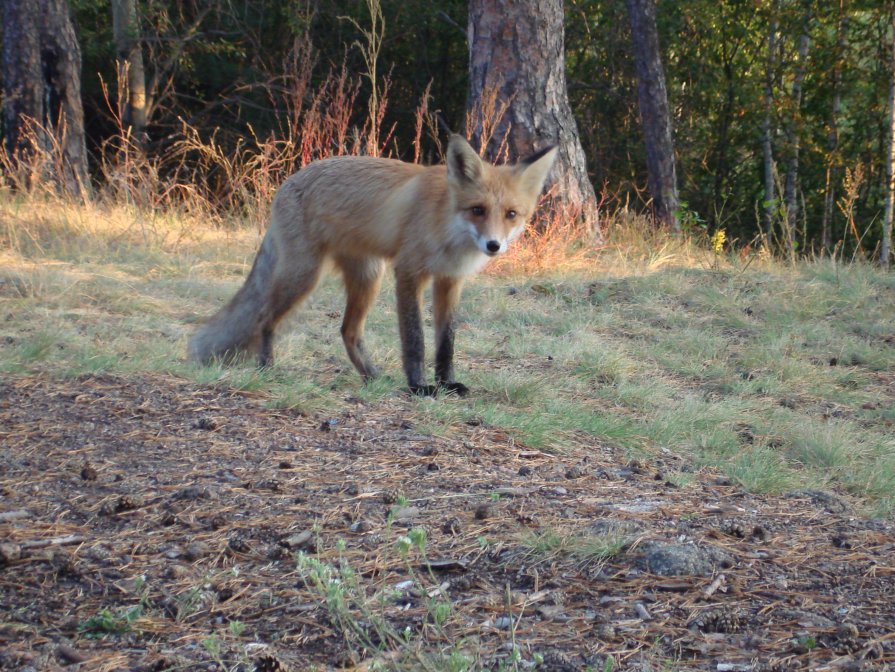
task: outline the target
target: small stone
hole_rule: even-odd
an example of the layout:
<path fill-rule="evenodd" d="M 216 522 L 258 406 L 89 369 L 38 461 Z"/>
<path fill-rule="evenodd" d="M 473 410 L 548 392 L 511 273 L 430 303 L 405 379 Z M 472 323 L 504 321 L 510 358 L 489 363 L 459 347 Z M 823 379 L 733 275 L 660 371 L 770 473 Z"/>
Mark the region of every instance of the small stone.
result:
<path fill-rule="evenodd" d="M 408 521 L 418 517 L 420 513 L 420 509 L 412 506 L 401 506 L 403 507 L 398 507 L 391 512 L 391 516 L 394 521 Z"/>
<path fill-rule="evenodd" d="M 169 579 L 184 579 L 191 575 L 190 568 L 179 564 L 169 566 L 165 573 Z"/>
<path fill-rule="evenodd" d="M 0 543 L 0 564 L 7 564 L 19 559 L 21 556 L 21 548 L 18 544 L 12 543 Z"/>
<path fill-rule="evenodd" d="M 280 542 L 284 546 L 288 548 L 302 550 L 307 549 L 313 546 L 314 538 L 313 532 L 309 530 L 306 530 L 290 536 Z"/>
<path fill-rule="evenodd" d="M 186 487 L 174 494 L 174 498 L 180 500 L 191 500 L 189 501 L 211 499 L 212 497 L 211 493 L 207 487 L 196 485 L 192 485 Z"/>
<path fill-rule="evenodd" d="M 371 529 L 371 524 L 362 519 L 352 523 L 349 529 L 352 533 L 361 534 L 367 532 Z"/>
<path fill-rule="evenodd" d="M 185 550 L 184 557 L 190 561 L 195 561 L 207 554 L 208 550 L 207 546 L 202 542 L 195 541 L 188 544 Z"/>

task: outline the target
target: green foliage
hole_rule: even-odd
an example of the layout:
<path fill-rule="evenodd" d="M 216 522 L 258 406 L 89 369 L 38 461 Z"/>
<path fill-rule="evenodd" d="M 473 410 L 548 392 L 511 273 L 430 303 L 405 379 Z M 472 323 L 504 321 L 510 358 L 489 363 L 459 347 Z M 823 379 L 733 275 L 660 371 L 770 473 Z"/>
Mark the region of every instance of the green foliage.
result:
<path fill-rule="evenodd" d="M 92 639 L 100 638 L 106 635 L 117 635 L 131 632 L 134 624 L 143 614 L 143 609 L 140 605 L 126 609 L 111 610 L 104 609 L 80 623 L 78 627 L 79 632 L 85 636 Z"/>
<path fill-rule="evenodd" d="M 658 3 L 657 20 L 674 125 L 683 226 L 691 232 L 725 230 L 731 245 L 742 246 L 757 237 L 757 214 L 765 209 L 761 138 L 767 103 L 765 83 L 771 81 L 770 122 L 779 183 L 769 211 L 778 225 L 787 215 L 781 192 L 789 157 L 799 148 L 799 223 L 790 245 L 802 255 L 818 251 L 825 213 L 831 242 L 838 255 L 870 254 L 880 235 L 876 224 L 883 206 L 886 104 L 889 73 L 886 3 L 847 3 L 840 15 L 840 3 L 688 0 Z M 315 3 L 247 2 L 145 0 L 139 4 L 147 78 L 158 82 L 146 149 L 175 172 L 199 158 L 196 153 L 170 155 L 183 139 L 181 120 L 188 120 L 203 140 L 213 135 L 226 156 L 271 137 L 300 143 L 293 121 L 314 106 L 314 93 L 343 66 L 350 75 L 350 126 L 382 138 L 387 153 L 411 158 L 417 108 L 429 86 L 430 103 L 455 131 L 464 128 L 467 91 L 466 3 L 459 0 L 381 0 L 381 19 L 366 3 L 329 0 Z M 607 186 L 608 208 L 643 204 L 646 171 L 625 3 L 606 0 L 566 0 L 566 62 L 569 94 L 594 183 Z M 96 153 L 117 129 L 101 88 L 105 81 L 115 102 L 116 75 L 109 5 L 97 0 L 71 0 L 83 52 L 83 84 L 89 140 Z M 795 107 L 792 94 L 798 41 L 806 26 L 810 44 L 800 106 Z M 423 160 L 437 160 L 434 143 L 424 135 Z M 864 179 L 847 186 L 845 169 L 861 171 Z M 373 111 L 379 100 L 389 101 L 380 124 Z M 768 58 L 768 37 L 773 22 L 777 50 Z M 299 74 L 306 70 L 312 74 L 306 83 Z"/>

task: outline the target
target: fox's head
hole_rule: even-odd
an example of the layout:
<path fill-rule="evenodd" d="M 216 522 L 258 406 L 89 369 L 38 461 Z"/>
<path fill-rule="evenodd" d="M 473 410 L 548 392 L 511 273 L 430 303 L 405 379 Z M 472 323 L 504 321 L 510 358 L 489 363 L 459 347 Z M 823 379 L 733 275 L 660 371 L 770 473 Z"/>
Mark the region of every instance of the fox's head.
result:
<path fill-rule="evenodd" d="M 480 251 L 489 256 L 495 256 L 506 252 L 509 243 L 521 233 L 533 213 L 548 173 L 555 159 L 557 149 L 554 145 L 544 149 L 514 165 L 496 166 L 483 161 L 464 138 L 453 134 L 448 145 L 446 160 L 448 179 L 456 204 L 455 225 L 468 233 Z"/>

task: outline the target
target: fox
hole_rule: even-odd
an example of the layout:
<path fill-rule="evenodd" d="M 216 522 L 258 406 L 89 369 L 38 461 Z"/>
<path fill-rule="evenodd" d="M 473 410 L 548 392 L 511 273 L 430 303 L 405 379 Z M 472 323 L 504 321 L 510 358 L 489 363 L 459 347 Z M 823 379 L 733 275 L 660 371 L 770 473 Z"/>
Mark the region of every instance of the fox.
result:
<path fill-rule="evenodd" d="M 342 275 L 346 299 L 340 333 L 349 359 L 366 383 L 380 376 L 364 345 L 365 321 L 377 297 L 389 261 L 394 274 L 403 369 L 411 394 L 436 397 L 439 392 L 467 396 L 469 388 L 455 379 L 454 361 L 455 317 L 464 281 L 504 252 L 521 233 L 532 216 L 557 154 L 557 146 L 548 146 L 516 164 L 494 165 L 482 159 L 463 136 L 455 134 L 449 138 L 444 164 L 427 166 L 371 156 L 338 156 L 314 161 L 286 179 L 273 198 L 269 225 L 246 281 L 230 301 L 194 333 L 188 345 L 190 359 L 205 364 L 255 355 L 260 368 L 273 366 L 273 336 L 279 321 L 313 291 L 325 269 L 335 266 Z M 431 282 L 435 341 L 435 385 L 426 383 L 422 305 L 424 292 Z"/>

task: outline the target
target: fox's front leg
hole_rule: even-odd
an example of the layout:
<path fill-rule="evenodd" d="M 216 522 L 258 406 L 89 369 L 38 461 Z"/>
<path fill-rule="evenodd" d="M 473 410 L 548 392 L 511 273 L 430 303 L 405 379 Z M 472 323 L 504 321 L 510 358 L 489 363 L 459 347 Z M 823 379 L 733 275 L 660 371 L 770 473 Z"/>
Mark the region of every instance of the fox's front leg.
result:
<path fill-rule="evenodd" d="M 396 292 L 403 365 L 409 388 L 412 393 L 422 396 L 436 396 L 437 386 L 426 384 L 424 370 L 425 348 L 421 313 L 423 278 L 415 275 L 396 272 Z"/>
<path fill-rule="evenodd" d="M 454 317 L 462 288 L 462 281 L 455 278 L 444 277 L 436 279 L 433 288 L 433 305 L 436 351 L 435 365 L 436 385 L 460 396 L 464 396 L 469 392 L 469 388 L 455 380 L 453 361 L 454 351 Z"/>

